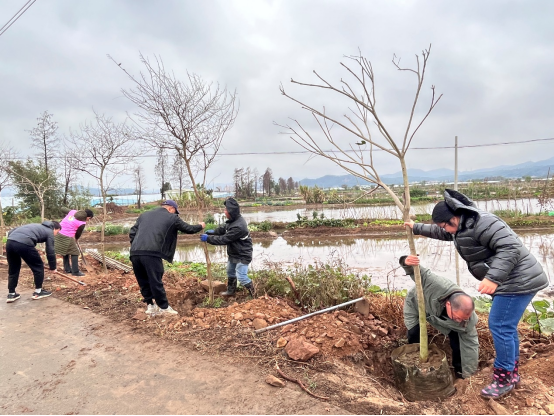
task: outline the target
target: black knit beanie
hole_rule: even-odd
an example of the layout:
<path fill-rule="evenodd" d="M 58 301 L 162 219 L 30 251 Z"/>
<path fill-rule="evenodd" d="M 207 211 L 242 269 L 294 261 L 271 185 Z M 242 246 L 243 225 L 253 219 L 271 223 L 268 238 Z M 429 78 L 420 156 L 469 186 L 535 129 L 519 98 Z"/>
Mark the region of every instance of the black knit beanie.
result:
<path fill-rule="evenodd" d="M 454 213 L 444 201 L 439 201 L 435 206 L 432 213 L 432 221 L 437 224 L 443 223 L 445 222 L 449 222 L 452 217 L 454 217 Z"/>
<path fill-rule="evenodd" d="M 94 216 L 94 215 L 93 211 L 89 209 L 85 209 L 86 214 L 88 218 L 93 218 Z"/>

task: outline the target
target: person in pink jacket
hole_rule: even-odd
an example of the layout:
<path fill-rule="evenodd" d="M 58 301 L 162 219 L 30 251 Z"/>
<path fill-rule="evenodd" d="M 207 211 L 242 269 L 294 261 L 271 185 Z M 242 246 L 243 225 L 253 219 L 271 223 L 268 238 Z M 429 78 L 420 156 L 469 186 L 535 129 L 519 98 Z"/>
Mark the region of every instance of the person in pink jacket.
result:
<path fill-rule="evenodd" d="M 56 254 L 63 256 L 64 271 L 75 276 L 85 276 L 79 269 L 78 258 L 80 253 L 76 242 L 80 237 L 88 221 L 95 216 L 92 210 L 88 209 L 77 211 L 66 208 L 62 208 L 62 212 L 66 214 L 65 218 L 60 223 L 63 229 L 56 236 L 54 240 Z M 71 257 L 71 267 L 70 264 L 70 255 Z"/>

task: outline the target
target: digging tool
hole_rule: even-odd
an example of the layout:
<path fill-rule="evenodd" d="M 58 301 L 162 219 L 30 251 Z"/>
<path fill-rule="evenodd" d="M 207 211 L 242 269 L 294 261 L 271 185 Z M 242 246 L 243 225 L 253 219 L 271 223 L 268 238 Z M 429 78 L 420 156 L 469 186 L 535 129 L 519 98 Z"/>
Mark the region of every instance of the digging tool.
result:
<path fill-rule="evenodd" d="M 83 282 L 73 278 L 58 271 L 53 272 L 63 277 L 81 285 L 86 286 L 87 286 L 86 283 Z"/>
<path fill-rule="evenodd" d="M 85 269 L 89 272 L 91 271 L 88 266 L 88 265 L 84 256 L 84 254 L 80 246 L 80 245 L 76 239 L 76 243 L 79 250 L 81 254 L 81 256 L 84 266 Z"/>
<path fill-rule="evenodd" d="M 334 306 L 318 311 L 305 315 L 283 322 L 267 327 L 259 329 L 254 331 L 255 334 L 259 334 L 272 329 L 276 328 L 295 322 L 305 319 L 309 317 L 328 312 L 339 308 L 345 306 L 356 303 L 364 299 L 364 297 L 360 297 L 360 298 L 353 300 Z"/>

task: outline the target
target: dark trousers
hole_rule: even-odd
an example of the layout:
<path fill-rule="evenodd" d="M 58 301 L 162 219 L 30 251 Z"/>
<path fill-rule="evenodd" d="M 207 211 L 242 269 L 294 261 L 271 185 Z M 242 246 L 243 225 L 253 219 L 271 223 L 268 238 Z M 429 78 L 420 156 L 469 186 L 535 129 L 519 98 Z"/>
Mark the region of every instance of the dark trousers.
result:
<path fill-rule="evenodd" d="M 148 304 L 152 304 L 154 298 L 157 304 L 160 308 L 165 309 L 168 307 L 168 302 L 162 279 L 164 271 L 163 263 L 160 257 L 140 255 L 141 256 L 131 256 L 130 259 L 133 266 L 133 270 L 145 302 Z"/>
<path fill-rule="evenodd" d="M 35 288 L 41 288 L 44 280 L 44 264 L 38 252 L 35 247 L 20 243 L 12 240 L 8 240 L 6 246 L 6 255 L 8 263 L 8 289 L 9 293 L 14 293 L 18 283 L 22 259 L 26 263 L 33 272 Z"/>
<path fill-rule="evenodd" d="M 461 357 L 460 342 L 458 334 L 456 331 L 451 331 L 448 335 L 452 352 L 452 364 L 454 368 L 455 372 L 457 378 L 462 378 L 462 366 Z M 420 328 L 419 324 L 414 327 L 408 330 L 408 343 L 411 344 L 420 342 Z"/>

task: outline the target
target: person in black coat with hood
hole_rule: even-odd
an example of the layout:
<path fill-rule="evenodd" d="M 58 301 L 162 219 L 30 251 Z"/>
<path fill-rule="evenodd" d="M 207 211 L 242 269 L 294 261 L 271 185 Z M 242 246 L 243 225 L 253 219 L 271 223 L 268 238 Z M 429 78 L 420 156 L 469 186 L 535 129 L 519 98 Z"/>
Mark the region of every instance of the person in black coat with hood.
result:
<path fill-rule="evenodd" d="M 6 254 L 8 265 L 8 290 L 7 303 L 12 303 L 19 299 L 21 295 L 16 292 L 16 288 L 18 284 L 22 259 L 27 264 L 32 271 L 34 278 L 35 289 L 32 299 L 35 300 L 45 298 L 53 293 L 42 288 L 44 278 L 44 264 L 42 259 L 35 247 L 39 243 L 45 243 L 46 254 L 50 269 L 55 272 L 56 270 L 56 257 L 54 247 L 54 236 L 62 229 L 58 221 L 45 221 L 41 224 L 29 224 L 18 227 L 9 232 L 6 245 Z"/>
<path fill-rule="evenodd" d="M 246 222 L 240 213 L 240 207 L 237 201 L 233 198 L 229 198 L 224 202 L 225 208 L 225 214 L 228 219 L 222 226 L 213 230 L 208 230 L 206 234 L 201 234 L 201 241 L 206 242 L 212 245 L 226 245 L 228 257 L 227 272 L 228 280 L 227 291 L 220 294 L 223 296 L 233 296 L 237 288 L 237 278 L 241 285 L 247 289 L 252 297 L 255 297 L 255 291 L 251 279 L 247 276 L 248 267 L 252 260 L 253 246 L 249 230 Z"/>

